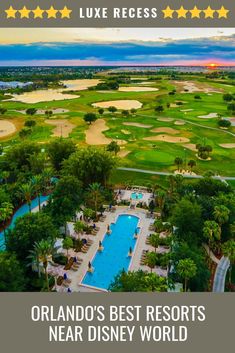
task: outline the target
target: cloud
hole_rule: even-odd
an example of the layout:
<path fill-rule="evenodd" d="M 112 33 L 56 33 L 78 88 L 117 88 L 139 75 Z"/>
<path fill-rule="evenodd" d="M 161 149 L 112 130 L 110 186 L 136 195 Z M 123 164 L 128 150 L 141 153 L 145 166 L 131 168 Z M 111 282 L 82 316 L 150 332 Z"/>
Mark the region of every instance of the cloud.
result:
<path fill-rule="evenodd" d="M 116 42 L 102 43 L 83 42 L 63 43 L 53 42 L 18 44 L 8 44 L 0 45 L 1 56 L 0 57 L 0 65 L 5 65 L 6 61 L 10 65 L 15 65 L 15 62 L 23 64 L 26 62 L 32 65 L 38 65 L 46 63 L 49 65 L 58 65 L 58 63 L 78 65 L 120 65 L 122 64 L 131 65 L 135 64 L 168 65 L 182 62 L 190 64 L 193 62 L 194 64 L 212 60 L 218 62 L 231 64 L 235 62 L 235 35 L 227 36 L 222 35 L 208 38 L 202 38 L 186 39 L 174 41 L 169 38 L 153 42 L 149 41 Z"/>

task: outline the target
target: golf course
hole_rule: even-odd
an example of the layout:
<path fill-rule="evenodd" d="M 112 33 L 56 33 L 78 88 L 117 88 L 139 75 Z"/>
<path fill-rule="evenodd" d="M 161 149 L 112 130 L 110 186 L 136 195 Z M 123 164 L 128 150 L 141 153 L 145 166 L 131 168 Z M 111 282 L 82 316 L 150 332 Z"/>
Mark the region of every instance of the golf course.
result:
<path fill-rule="evenodd" d="M 228 109 L 228 105 L 233 106 L 235 89 L 227 75 L 223 73 L 217 75 L 213 73 L 163 74 L 154 75 L 141 73 L 134 75 L 130 72 L 116 72 L 102 70 L 98 73 L 94 73 L 92 79 L 64 80 L 62 88 L 36 90 L 17 94 L 4 93 L 0 97 L 0 144 L 6 149 L 24 140 L 37 142 L 42 145 L 57 137 L 73 139 L 78 146 L 83 146 L 93 145 L 104 148 L 114 140 L 119 147 L 117 154 L 119 161 L 119 167 L 175 173 L 180 172 L 202 175 L 209 171 L 214 175 L 223 176 L 235 176 L 235 112 Z M 100 84 L 118 80 L 122 82 L 114 89 L 100 89 Z M 209 152 L 201 158 L 198 152 L 199 146 L 204 147 L 209 146 Z M 30 133 L 23 133 L 28 120 L 33 120 L 35 125 L 30 128 Z M 84 117 L 88 113 L 96 114 L 93 121 L 85 121 Z M 116 181 L 123 179 L 124 172 L 117 171 L 121 176 L 114 175 Z M 231 121 L 226 127 L 219 122 L 222 120 Z M 177 157 L 180 161 L 177 166 Z M 232 99 L 226 100 L 226 96 Z"/>

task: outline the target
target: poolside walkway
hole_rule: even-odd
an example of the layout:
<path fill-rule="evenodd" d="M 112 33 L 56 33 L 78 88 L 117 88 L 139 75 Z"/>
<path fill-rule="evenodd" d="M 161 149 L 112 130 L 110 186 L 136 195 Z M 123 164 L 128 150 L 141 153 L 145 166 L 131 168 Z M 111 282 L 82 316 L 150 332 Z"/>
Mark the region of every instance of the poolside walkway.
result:
<path fill-rule="evenodd" d="M 230 265 L 230 262 L 228 258 L 223 256 L 220 260 L 217 266 L 214 279 L 213 286 L 213 292 L 220 292 L 218 293 L 224 292 L 226 275 Z"/>
<path fill-rule="evenodd" d="M 154 251 L 150 246 L 145 244 L 146 238 L 150 234 L 149 227 L 154 221 L 154 219 L 146 217 L 147 210 L 137 208 L 133 210 L 128 207 L 121 206 L 117 206 L 115 212 L 106 212 L 103 214 L 107 217 L 104 222 L 98 222 L 96 226 L 100 228 L 96 236 L 90 235 L 86 237 L 94 241 L 93 242 L 89 249 L 87 253 L 76 253 L 71 249 L 69 252 L 69 256 L 77 256 L 84 260 L 77 271 L 70 270 L 65 272 L 67 273 L 69 279 L 71 279 L 70 289 L 74 292 L 99 292 L 103 290 L 95 289 L 81 284 L 82 280 L 86 273 L 88 268 L 88 264 L 93 258 L 96 254 L 99 245 L 99 241 L 102 241 L 105 235 L 107 230 L 107 226 L 116 221 L 117 217 L 122 214 L 126 214 L 138 216 L 140 220 L 138 225 L 140 228 L 140 233 L 138 237 L 132 259 L 129 268 L 131 271 L 135 271 L 141 268 L 142 269 L 148 271 L 150 269 L 146 266 L 140 266 L 140 261 L 143 250 L 147 250 Z M 163 270 L 156 268 L 154 271 L 160 275 L 165 276 L 166 274 Z M 73 233 L 73 224 L 69 222 L 68 227 L 72 235 Z M 65 255 L 67 251 L 62 250 Z M 158 251 L 163 251 L 160 247 Z"/>

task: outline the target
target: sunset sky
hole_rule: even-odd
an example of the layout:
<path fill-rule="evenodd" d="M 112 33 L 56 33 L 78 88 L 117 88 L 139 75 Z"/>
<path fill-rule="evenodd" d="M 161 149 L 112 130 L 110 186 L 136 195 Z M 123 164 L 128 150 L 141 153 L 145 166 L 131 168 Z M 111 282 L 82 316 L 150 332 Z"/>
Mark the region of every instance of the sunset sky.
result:
<path fill-rule="evenodd" d="M 213 62 L 223 65 L 234 65 L 235 61 L 235 29 L 201 28 L 160 28 L 152 28 L 148 29 L 138 28 L 125 28 L 121 29 L 113 28 L 106 29 L 96 28 L 81 29 L 77 28 L 51 28 L 37 28 L 33 29 L 0 29 L 0 66 L 17 65 L 198 65 L 207 64 Z"/>

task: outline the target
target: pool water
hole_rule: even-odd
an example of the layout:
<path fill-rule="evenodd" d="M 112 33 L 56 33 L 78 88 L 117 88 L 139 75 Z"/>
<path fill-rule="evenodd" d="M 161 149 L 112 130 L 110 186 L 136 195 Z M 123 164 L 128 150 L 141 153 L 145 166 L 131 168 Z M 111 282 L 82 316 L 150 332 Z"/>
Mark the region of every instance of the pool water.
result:
<path fill-rule="evenodd" d="M 139 200 L 143 198 L 143 194 L 141 193 L 133 192 L 131 195 L 131 199 L 135 200 Z"/>
<path fill-rule="evenodd" d="M 83 279 L 82 284 L 88 285 L 104 289 L 108 289 L 110 284 L 111 284 L 117 274 L 123 269 L 127 271 L 130 263 L 131 259 L 128 255 L 128 253 L 131 246 L 133 251 L 136 243 L 134 236 L 136 229 L 139 233 L 138 224 L 139 218 L 135 216 L 125 215 L 119 215 L 115 224 L 111 224 L 110 227 L 112 231 L 111 235 L 106 234 L 102 242 L 102 245 L 104 248 L 102 252 L 97 252 L 92 262 L 92 266 L 94 269 L 93 273 L 87 272 Z"/>
<path fill-rule="evenodd" d="M 15 213 L 12 218 L 11 221 L 10 225 L 6 228 L 9 229 L 13 229 L 15 225 L 16 220 L 20 217 L 24 216 L 25 214 L 29 213 L 29 209 L 28 204 L 23 204 Z M 4 251 L 5 245 L 4 233 L 0 231 L 0 249 Z M 38 206 L 38 199 L 37 197 L 31 201 L 31 208 L 32 210 Z M 46 201 L 48 200 L 49 196 L 41 196 L 40 198 L 40 202 L 41 204 Z"/>

